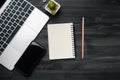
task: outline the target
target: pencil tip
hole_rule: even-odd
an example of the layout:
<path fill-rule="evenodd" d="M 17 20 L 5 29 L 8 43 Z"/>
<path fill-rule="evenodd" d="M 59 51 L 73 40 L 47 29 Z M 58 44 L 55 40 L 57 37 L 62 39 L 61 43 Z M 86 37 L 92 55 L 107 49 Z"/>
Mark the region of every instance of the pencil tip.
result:
<path fill-rule="evenodd" d="M 84 20 L 84 17 L 81 18 Z"/>
<path fill-rule="evenodd" d="M 82 60 L 84 60 L 84 57 L 82 55 Z"/>

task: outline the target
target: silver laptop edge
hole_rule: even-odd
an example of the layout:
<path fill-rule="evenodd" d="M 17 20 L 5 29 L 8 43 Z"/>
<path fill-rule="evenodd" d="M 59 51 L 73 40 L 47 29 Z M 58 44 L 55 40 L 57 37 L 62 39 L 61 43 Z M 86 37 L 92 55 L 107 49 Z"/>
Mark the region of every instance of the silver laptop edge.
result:
<path fill-rule="evenodd" d="M 6 1 L 0 9 L 0 16 L 1 14 L 5 9 L 10 2 L 12 0 L 6 0 Z"/>
<path fill-rule="evenodd" d="M 12 40 L 4 51 L 0 56 L 0 64 L 1 64 L 7 68 L 7 69 L 12 70 L 13 70 L 15 65 L 26 49 L 31 42 L 32 41 L 33 41 L 44 26 L 49 19 L 49 17 L 43 13 L 43 12 L 36 8 L 35 8 L 27 19 L 24 23 L 23 25 Z M 7 5 L 8 5 L 11 0 L 6 0 L 6 2 L 3 6 L 0 11 L 0 15 L 3 10 L 4 12 L 4 10 L 6 6 Z"/>

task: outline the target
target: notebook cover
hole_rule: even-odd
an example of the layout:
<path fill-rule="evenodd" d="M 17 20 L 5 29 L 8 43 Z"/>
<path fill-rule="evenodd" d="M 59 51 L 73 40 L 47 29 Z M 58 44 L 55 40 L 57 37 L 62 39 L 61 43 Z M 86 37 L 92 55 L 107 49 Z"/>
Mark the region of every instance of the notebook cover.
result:
<path fill-rule="evenodd" d="M 59 59 L 60 59 L 75 58 L 74 39 L 73 24 L 74 23 L 64 23 L 60 24 L 48 24 L 48 35 L 49 49 L 49 58 L 50 60 Z"/>

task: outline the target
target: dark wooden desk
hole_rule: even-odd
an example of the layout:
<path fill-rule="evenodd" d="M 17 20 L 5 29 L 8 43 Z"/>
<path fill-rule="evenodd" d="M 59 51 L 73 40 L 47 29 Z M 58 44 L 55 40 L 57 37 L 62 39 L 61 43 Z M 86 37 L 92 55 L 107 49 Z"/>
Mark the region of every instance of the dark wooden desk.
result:
<path fill-rule="evenodd" d="M 49 61 L 48 58 L 48 42 L 47 29 L 47 25 L 46 25 L 36 39 L 36 41 L 46 47 L 47 51 L 46 55 L 42 61 L 35 69 L 33 73 L 30 77 L 27 78 L 20 74 L 16 69 L 12 71 L 11 72 L 4 68 L 5 67 L 0 66 L 0 80 L 94 80 L 92 79 L 99 80 L 119 80 L 120 78 L 120 27 L 120 0 L 55 0 L 57 1 L 62 5 L 61 9 L 56 16 L 52 16 L 47 13 L 50 17 L 50 21 L 46 24 L 53 23 L 72 22 L 74 23 L 75 31 L 75 35 L 76 55 L 76 59 L 74 60 L 67 60 Z M 81 60 L 81 19 L 83 15 L 85 18 L 85 60 Z M 27 0 L 29 1 L 38 8 L 44 11 L 41 6 L 42 5 L 41 0 Z"/>

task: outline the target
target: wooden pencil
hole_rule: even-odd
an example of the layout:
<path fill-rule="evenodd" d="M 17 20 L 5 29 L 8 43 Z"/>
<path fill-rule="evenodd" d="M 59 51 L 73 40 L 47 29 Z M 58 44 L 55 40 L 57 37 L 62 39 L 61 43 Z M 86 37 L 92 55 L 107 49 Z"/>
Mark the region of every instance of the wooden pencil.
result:
<path fill-rule="evenodd" d="M 82 17 L 82 58 L 83 60 L 85 55 L 84 52 L 84 17 Z"/>

